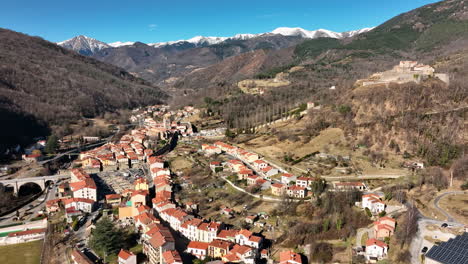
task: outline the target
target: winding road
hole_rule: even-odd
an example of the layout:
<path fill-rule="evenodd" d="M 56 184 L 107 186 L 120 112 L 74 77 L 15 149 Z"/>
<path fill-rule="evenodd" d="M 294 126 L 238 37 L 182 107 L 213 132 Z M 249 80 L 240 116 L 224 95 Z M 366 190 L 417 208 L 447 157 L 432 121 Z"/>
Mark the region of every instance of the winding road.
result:
<path fill-rule="evenodd" d="M 449 222 L 457 222 L 456 220 L 445 211 L 441 208 L 439 206 L 439 202 L 443 197 L 451 195 L 461 194 L 465 194 L 465 192 L 463 191 L 448 191 L 450 192 L 446 192 L 440 195 L 434 199 L 434 204 L 435 208 L 445 216 Z"/>

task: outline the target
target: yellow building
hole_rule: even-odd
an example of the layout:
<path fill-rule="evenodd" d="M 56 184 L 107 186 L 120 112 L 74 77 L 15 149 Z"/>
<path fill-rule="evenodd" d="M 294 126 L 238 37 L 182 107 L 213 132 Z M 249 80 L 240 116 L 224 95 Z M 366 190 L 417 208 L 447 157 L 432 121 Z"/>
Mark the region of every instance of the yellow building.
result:
<path fill-rule="evenodd" d="M 211 242 L 208 247 L 208 256 L 212 258 L 221 258 L 229 253 L 230 249 L 231 249 L 233 244 L 232 243 L 228 241 L 220 240 L 216 239 Z"/>
<path fill-rule="evenodd" d="M 274 183 L 276 184 L 272 184 L 271 187 L 272 194 L 276 196 L 280 196 L 284 195 L 286 189 L 285 185 L 284 185 L 280 183 Z"/>
<path fill-rule="evenodd" d="M 135 180 L 134 185 L 134 189 L 138 191 L 140 190 L 144 191 L 148 191 L 149 189 L 148 181 L 146 179 L 142 178 L 139 178 Z"/>

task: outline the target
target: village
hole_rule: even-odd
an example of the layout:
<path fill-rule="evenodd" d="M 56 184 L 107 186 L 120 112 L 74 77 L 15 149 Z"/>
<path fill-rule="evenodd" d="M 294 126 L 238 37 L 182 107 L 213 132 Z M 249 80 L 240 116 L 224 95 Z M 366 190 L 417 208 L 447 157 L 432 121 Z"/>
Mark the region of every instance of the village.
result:
<path fill-rule="evenodd" d="M 82 166 L 70 170 L 71 178 L 70 183 L 64 183 L 59 187 L 60 198 L 47 201 L 47 213 L 54 214 L 63 208 L 67 222 L 71 223 L 93 212 L 100 203 L 118 209 L 117 214 L 110 214 L 111 219 L 122 226 L 132 226 L 141 236 L 142 252 L 147 258 L 148 263 L 183 263 L 187 255 L 201 260 L 210 259 L 224 263 L 259 263 L 259 261 L 285 263 L 305 263 L 304 256 L 290 250 L 282 251 L 273 258 L 271 244 L 266 237 L 247 229 L 237 228 L 230 224 L 205 219 L 197 214 L 200 205 L 192 202 L 181 203 L 175 199 L 173 182 L 180 176 L 172 172 L 163 155 L 155 155 L 154 151 L 148 148 L 147 137 L 165 141 L 176 134 L 182 137 L 192 135 L 191 127 L 165 121 L 157 122 L 146 116 L 139 116 L 133 121 L 142 122 L 142 128 L 132 130 L 121 137 L 118 143 L 109 143 L 89 151 L 81 153 L 79 159 L 74 163 Z M 294 175 L 256 154 L 220 141 L 210 144 L 200 143 L 200 150 L 207 156 L 226 154 L 226 161 L 213 160 L 208 164 L 212 173 L 222 173 L 227 170 L 235 174 L 238 178 L 224 177 L 228 184 L 242 192 L 248 192 L 243 187 L 255 186 L 257 190 L 249 192 L 254 198 L 277 202 L 287 198 L 305 202 L 313 197 L 310 185 L 320 179 Z M 384 216 L 375 221 L 373 236 L 366 241 L 364 254 L 368 260 L 379 260 L 386 257 L 388 250 L 385 240 L 393 234 L 396 223 L 393 218 Z M 142 173 L 129 180 L 133 176 L 109 177 L 95 177 L 104 182 L 107 192 L 104 196 L 90 175 L 94 173 L 100 175 L 108 171 L 124 171 L 130 168 L 140 168 Z M 371 215 L 378 215 L 385 210 L 385 204 L 379 195 L 371 193 L 363 196 L 361 207 L 371 211 Z M 354 189 L 365 192 L 367 188 L 363 182 L 334 182 L 331 187 L 335 191 Z M 136 263 L 136 255 L 126 249 L 122 249 L 118 256 L 120 263 Z M 76 248 L 71 255 L 74 263 L 86 263 L 88 256 Z M 250 215 L 245 218 L 246 222 L 256 226 L 264 226 L 260 220 L 262 216 Z M 232 217 L 234 210 L 225 206 L 220 208 L 220 213 Z M 186 241 L 182 253 L 178 245 L 181 238 Z M 245 186 L 236 186 L 238 182 L 243 182 Z M 165 114 L 164 118 L 171 118 Z M 258 191 L 263 194 L 254 194 Z"/>
<path fill-rule="evenodd" d="M 74 264 L 93 263 L 103 257 L 92 250 L 88 242 L 96 225 L 105 218 L 121 228 L 128 229 L 138 235 L 138 250 L 121 247 L 115 263 L 123 264 L 150 263 L 191 263 L 198 259 L 204 263 L 271 263 L 290 264 L 307 263 L 307 254 L 295 247 L 287 248 L 279 247 L 274 243 L 280 235 L 287 233 L 287 226 L 281 225 L 281 217 L 273 215 L 275 207 L 286 203 L 305 204 L 315 204 L 324 190 L 330 193 L 357 192 L 359 196 L 352 210 L 370 220 L 371 224 L 358 230 L 353 239 L 353 256 L 360 257 L 367 263 L 375 263 L 387 259 L 390 249 L 390 241 L 398 224 L 395 216 L 406 210 L 405 205 L 392 200 L 389 205 L 386 195 L 377 188 L 372 189 L 363 181 L 326 181 L 319 176 L 308 174 L 295 175 L 282 166 L 255 152 L 223 141 L 225 128 L 218 128 L 196 132 L 190 122 L 183 120 L 200 111 L 192 107 L 186 107 L 177 111 L 170 111 L 164 105 L 135 110 L 130 121 L 137 126 L 128 130 L 119 138 L 86 151 L 82 151 L 67 171 L 68 179 L 60 180 L 52 188 L 56 189 L 55 197 L 48 197 L 45 203 L 46 217 L 35 224 L 23 227 L 23 231 L 18 231 L 19 227 L 7 230 L 7 236 L 0 238 L 1 244 L 14 244 L 48 238 L 48 221 L 56 223 L 73 244 L 73 250 L 58 255 Z M 206 190 L 202 191 L 194 182 L 194 176 L 185 175 L 185 171 L 176 164 L 179 157 L 195 160 L 204 171 Z M 245 196 L 239 204 L 222 200 L 216 193 L 225 191 Z M 200 195 L 208 194 L 213 189 L 207 204 L 201 204 Z M 412 169 L 423 168 L 422 162 L 407 165 Z M 317 153 L 318 157 L 329 157 L 328 153 Z"/>

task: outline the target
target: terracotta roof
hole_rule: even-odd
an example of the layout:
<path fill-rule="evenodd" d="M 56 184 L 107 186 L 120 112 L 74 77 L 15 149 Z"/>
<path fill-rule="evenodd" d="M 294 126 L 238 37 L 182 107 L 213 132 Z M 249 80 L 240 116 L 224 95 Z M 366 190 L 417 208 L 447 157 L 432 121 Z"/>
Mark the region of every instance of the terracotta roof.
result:
<path fill-rule="evenodd" d="M 135 222 L 139 221 L 140 222 L 145 225 L 148 225 L 154 222 L 160 221 L 153 215 L 148 213 L 149 212 L 145 212 L 139 215 L 135 216 Z"/>
<path fill-rule="evenodd" d="M 368 247 L 374 245 L 381 247 L 381 248 L 388 247 L 387 244 L 381 241 L 374 238 L 370 239 L 369 238 L 366 242 L 366 246 Z"/>
<path fill-rule="evenodd" d="M 241 235 L 245 236 L 246 238 L 250 238 L 248 237 L 252 236 L 253 233 L 250 231 L 245 229 L 241 229 L 243 230 L 240 230 L 238 234 Z"/>
<path fill-rule="evenodd" d="M 238 233 L 238 230 L 230 229 L 232 230 L 221 230 L 217 236 L 219 238 L 224 238 L 226 239 L 230 237 L 234 238 Z"/>
<path fill-rule="evenodd" d="M 279 183 L 272 184 L 272 187 L 279 188 L 283 188 L 284 186 L 284 185 L 280 183 Z"/>
<path fill-rule="evenodd" d="M 260 243 L 262 239 L 261 237 L 252 235 L 249 239 L 249 240 L 253 242 Z"/>
<path fill-rule="evenodd" d="M 312 178 L 301 176 L 302 177 L 298 177 L 297 180 L 300 181 L 312 181 Z"/>
<path fill-rule="evenodd" d="M 229 263 L 234 262 L 236 262 L 240 260 L 240 259 L 235 253 L 232 253 L 228 254 L 224 256 L 223 255 L 223 259 L 227 260 Z"/>
<path fill-rule="evenodd" d="M 132 256 L 136 256 L 133 253 L 124 249 L 121 249 L 121 250 L 118 255 L 119 258 L 126 260 Z"/>
<path fill-rule="evenodd" d="M 39 229 L 32 229 L 24 231 L 20 231 L 11 233 L 8 234 L 8 237 L 15 237 L 28 235 L 44 233 L 46 232 L 46 228 L 43 228 Z"/>
<path fill-rule="evenodd" d="M 287 263 L 302 263 L 301 257 L 299 254 L 292 251 L 284 251 L 280 253 L 280 264 Z"/>
<path fill-rule="evenodd" d="M 46 206 L 49 207 L 55 205 L 56 205 L 61 201 L 63 200 L 61 199 L 52 199 L 54 200 L 50 200 L 46 201 Z"/>
<path fill-rule="evenodd" d="M 377 230 L 385 229 L 393 232 L 394 231 L 394 227 L 391 226 L 386 224 L 379 224 L 375 225 L 375 226 Z"/>
<path fill-rule="evenodd" d="M 273 167 L 269 166 L 266 167 L 262 169 L 263 172 L 267 172 L 274 169 Z"/>
<path fill-rule="evenodd" d="M 209 243 L 197 241 L 190 241 L 190 242 L 187 247 L 187 248 L 191 248 L 203 250 L 207 250 L 208 249 Z"/>
<path fill-rule="evenodd" d="M 211 247 L 221 248 L 226 250 L 229 251 L 233 244 L 230 242 L 222 240 L 216 239 L 209 244 L 210 248 Z"/>
<path fill-rule="evenodd" d="M 68 198 L 63 200 L 63 204 L 66 205 L 77 202 L 81 202 L 91 204 L 95 203 L 94 202 L 93 200 L 84 198 Z"/>
<path fill-rule="evenodd" d="M 379 218 L 378 222 L 379 221 L 380 222 L 384 220 L 388 220 L 394 222 L 395 222 L 397 221 L 393 218 L 386 216 Z"/>
<path fill-rule="evenodd" d="M 146 212 L 144 211 L 149 211 L 152 209 L 148 206 L 144 205 L 140 205 L 137 209 L 139 213 Z"/>
<path fill-rule="evenodd" d="M 178 252 L 174 250 L 172 251 L 167 251 L 162 254 L 162 255 L 164 259 L 164 263 L 170 264 L 177 263 L 182 263 L 182 260 Z"/>
<path fill-rule="evenodd" d="M 115 199 L 120 199 L 121 197 L 121 195 L 119 194 L 109 194 L 105 196 L 106 200 Z"/>
<path fill-rule="evenodd" d="M 159 223 L 150 223 L 152 224 L 148 225 L 149 230 L 144 234 L 148 235 L 149 237 L 153 237 L 154 235 L 162 230 L 169 230 L 167 229 L 169 228 L 165 227 Z"/>
<path fill-rule="evenodd" d="M 292 186 L 291 186 L 287 189 L 294 191 L 302 191 L 300 190 L 304 191 L 305 189 L 305 187 L 297 186 L 298 185 L 294 185 Z"/>
<path fill-rule="evenodd" d="M 266 180 L 259 178 L 261 179 L 257 179 L 256 182 L 257 184 L 261 185 L 267 182 Z"/>
<path fill-rule="evenodd" d="M 171 233 L 168 229 L 164 230 L 161 230 L 155 233 L 153 237 L 149 241 L 152 246 L 156 248 L 160 247 L 169 242 L 173 242 L 175 241 L 174 238 Z"/>
<path fill-rule="evenodd" d="M 87 178 L 85 179 L 77 182 L 73 182 L 69 184 L 71 190 L 74 192 L 78 190 L 80 190 L 84 188 L 95 189 L 97 189 L 96 185 L 93 179 L 89 178 Z"/>
<path fill-rule="evenodd" d="M 244 245 L 240 245 L 236 244 L 231 251 L 231 253 L 233 253 L 243 255 L 252 250 L 253 249 L 249 247 Z"/>

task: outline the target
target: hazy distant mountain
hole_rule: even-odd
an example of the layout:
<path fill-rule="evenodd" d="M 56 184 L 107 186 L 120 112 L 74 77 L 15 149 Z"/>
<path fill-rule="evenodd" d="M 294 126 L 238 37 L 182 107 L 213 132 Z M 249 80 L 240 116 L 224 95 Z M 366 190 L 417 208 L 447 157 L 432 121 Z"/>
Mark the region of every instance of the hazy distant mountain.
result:
<path fill-rule="evenodd" d="M 68 40 L 67 40 L 57 43 L 59 45 L 63 47 L 68 49 L 73 50 L 83 55 L 91 55 L 96 52 L 105 48 L 109 48 L 112 47 L 108 44 L 92 38 L 82 35 L 80 35 Z"/>

